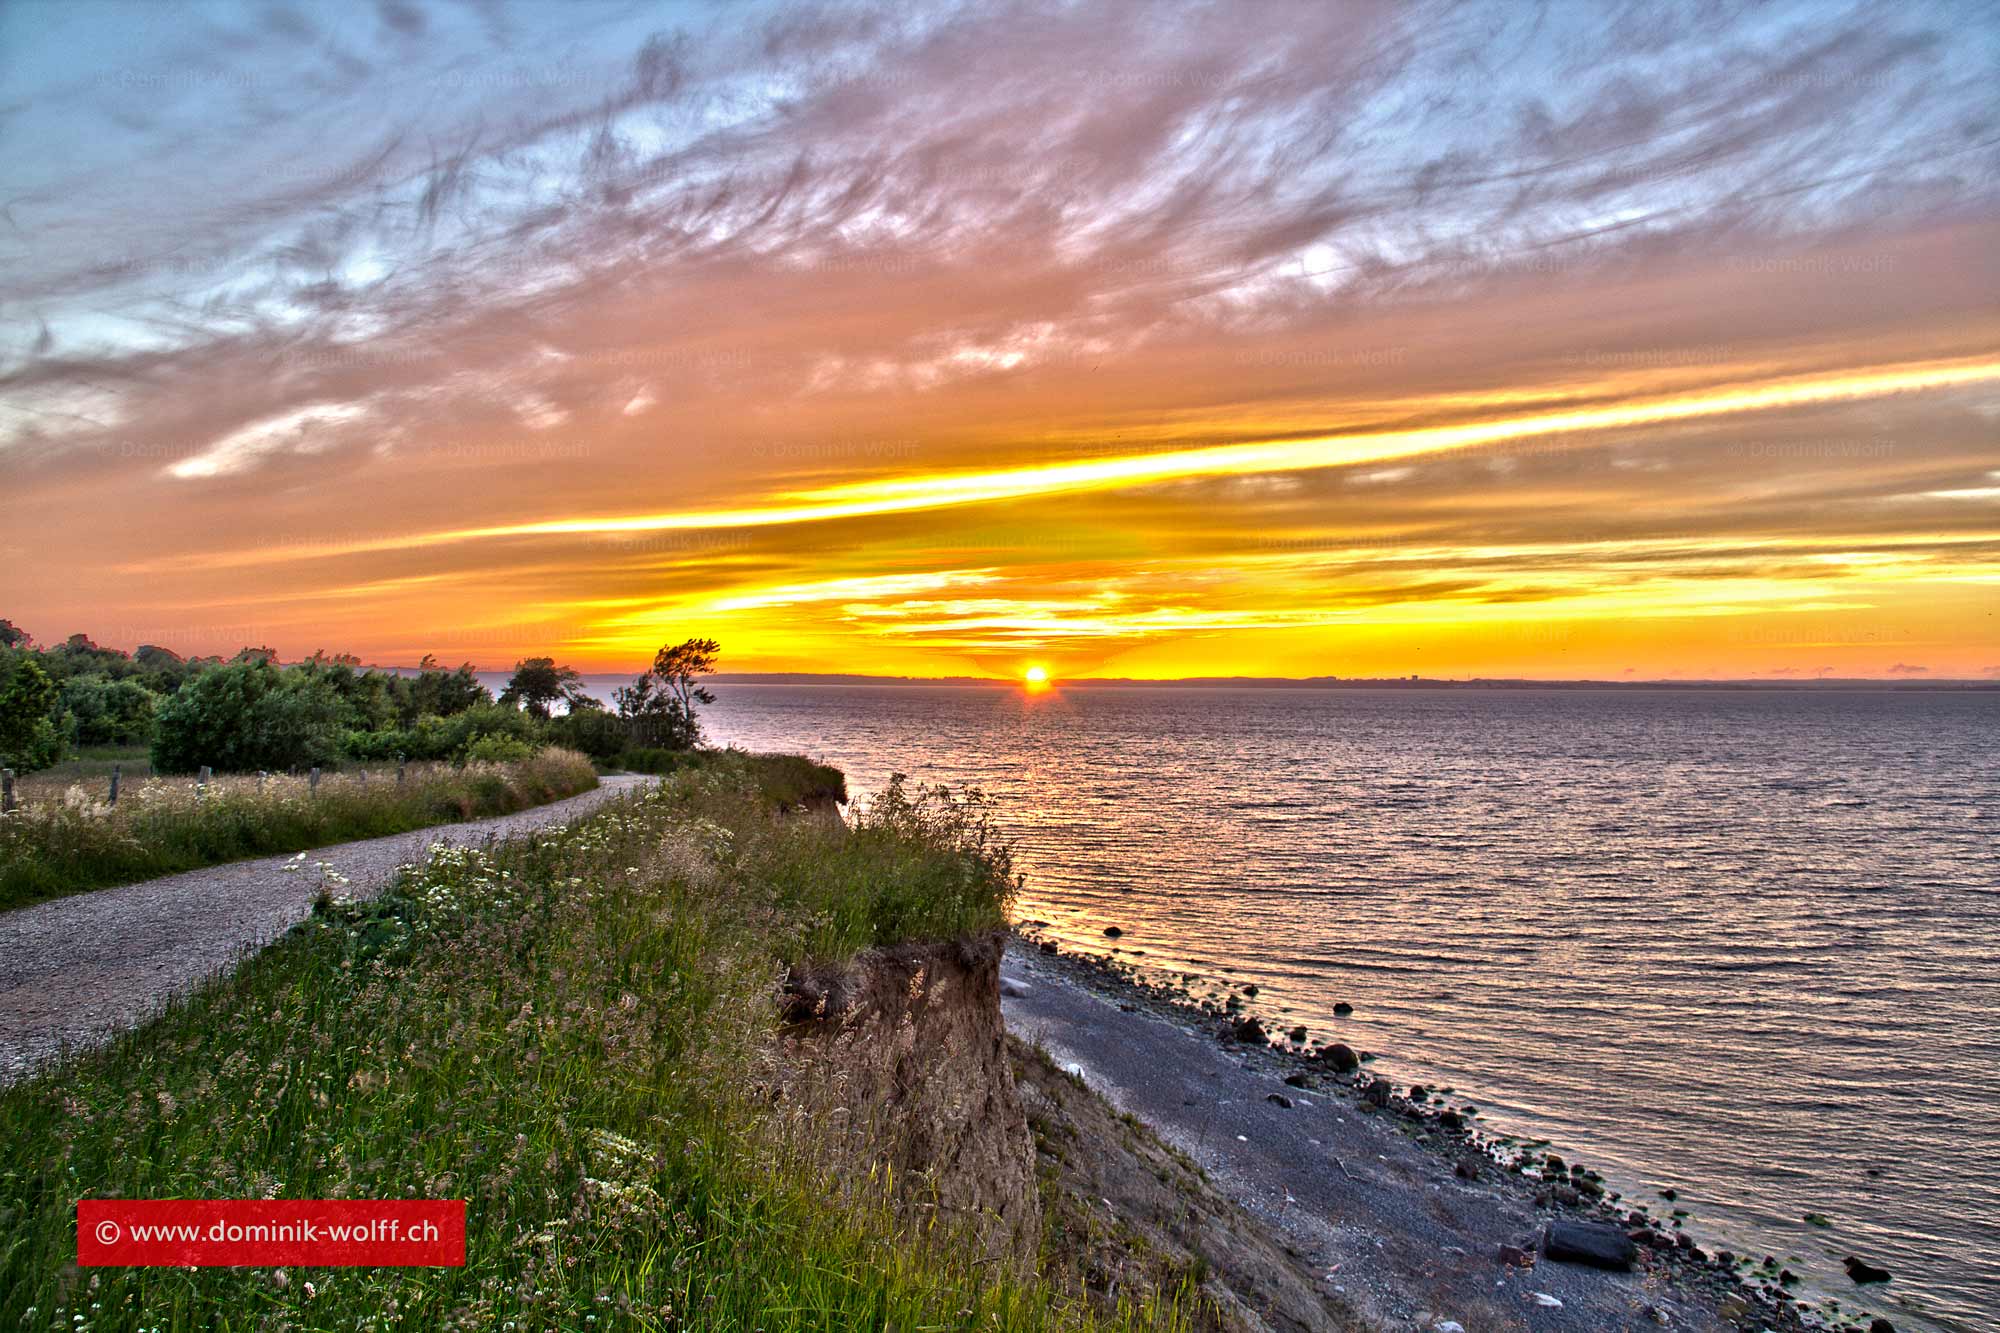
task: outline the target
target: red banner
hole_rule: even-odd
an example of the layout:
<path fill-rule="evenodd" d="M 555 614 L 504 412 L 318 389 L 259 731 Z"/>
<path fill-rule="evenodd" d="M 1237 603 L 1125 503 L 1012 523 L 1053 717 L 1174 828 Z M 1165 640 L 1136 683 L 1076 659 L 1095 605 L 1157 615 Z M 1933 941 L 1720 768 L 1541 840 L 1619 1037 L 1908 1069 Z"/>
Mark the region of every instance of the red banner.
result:
<path fill-rule="evenodd" d="M 123 1200 L 85 1199 L 78 1203 L 78 1265 L 83 1266 L 464 1266 L 467 1204 L 464 1200 Z"/>

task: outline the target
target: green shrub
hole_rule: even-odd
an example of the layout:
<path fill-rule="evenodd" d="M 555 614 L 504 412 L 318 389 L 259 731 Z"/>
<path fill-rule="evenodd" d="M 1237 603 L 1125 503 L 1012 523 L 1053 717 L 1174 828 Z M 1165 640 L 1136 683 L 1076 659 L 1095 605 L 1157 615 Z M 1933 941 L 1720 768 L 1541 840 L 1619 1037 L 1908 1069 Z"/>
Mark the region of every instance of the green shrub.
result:
<path fill-rule="evenodd" d="M 213 667 L 198 674 L 158 708 L 151 764 L 160 773 L 189 773 L 207 764 L 218 772 L 280 771 L 335 764 L 341 754 L 343 703 L 332 685 L 322 677 L 279 669 L 259 660 Z"/>
<path fill-rule="evenodd" d="M 528 759 L 534 752 L 534 748 L 528 741 L 512 736 L 494 733 L 482 736 L 472 742 L 465 748 L 464 757 L 467 761 L 500 763 L 513 763 Z"/>
<path fill-rule="evenodd" d="M 628 743 L 627 723 L 619 717 L 597 709 L 579 709 L 552 719 L 543 731 L 549 742 L 583 753 L 595 761 L 607 766 L 618 762 Z"/>
<path fill-rule="evenodd" d="M 31 654 L 11 649 L 0 651 L 0 765 L 24 772 L 50 767 L 61 757 L 63 740 L 54 715 L 59 696 L 57 685 Z"/>
<path fill-rule="evenodd" d="M 135 678 L 114 679 L 102 673 L 73 676 L 62 684 L 60 707 L 73 718 L 73 738 L 76 745 L 88 747 L 143 744 L 151 738 L 158 697 Z"/>

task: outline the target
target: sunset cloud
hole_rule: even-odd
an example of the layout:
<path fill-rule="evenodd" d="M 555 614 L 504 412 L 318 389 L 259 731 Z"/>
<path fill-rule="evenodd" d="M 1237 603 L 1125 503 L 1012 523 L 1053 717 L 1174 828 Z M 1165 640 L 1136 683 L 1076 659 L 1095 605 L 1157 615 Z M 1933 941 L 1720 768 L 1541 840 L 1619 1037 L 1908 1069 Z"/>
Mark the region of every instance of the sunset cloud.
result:
<path fill-rule="evenodd" d="M 1088 5 L 415 7 L 11 7 L 0 124 L 17 164 L 0 219 L 0 472 L 7 490 L 5 613 L 37 630 L 233 650 L 235 637 L 398 660 L 432 649 L 498 663 L 534 648 L 622 668 L 676 633 L 717 632 L 736 667 L 1011 674 L 1018 645 L 1076 650 L 1060 670 L 1205 675 L 1222 638 L 1247 671 L 1617 673 L 1639 656 L 1697 674 L 1924 666 L 1969 675 L 1990 660 L 2000 458 L 2000 125 L 1987 84 L 2000 33 L 1952 6 L 1691 6 L 1686 14 L 1360 3 L 1235 6 Z"/>

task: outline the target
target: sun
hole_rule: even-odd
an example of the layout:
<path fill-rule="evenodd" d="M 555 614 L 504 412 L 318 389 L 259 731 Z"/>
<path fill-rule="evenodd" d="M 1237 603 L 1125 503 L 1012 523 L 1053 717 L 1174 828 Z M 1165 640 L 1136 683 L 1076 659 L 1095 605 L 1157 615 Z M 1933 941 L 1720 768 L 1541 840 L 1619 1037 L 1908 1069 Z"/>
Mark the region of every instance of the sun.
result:
<path fill-rule="evenodd" d="M 1026 688 L 1031 691 L 1046 690 L 1049 686 L 1049 674 L 1046 667 L 1037 664 L 1028 666 L 1023 673 L 1023 680 Z"/>

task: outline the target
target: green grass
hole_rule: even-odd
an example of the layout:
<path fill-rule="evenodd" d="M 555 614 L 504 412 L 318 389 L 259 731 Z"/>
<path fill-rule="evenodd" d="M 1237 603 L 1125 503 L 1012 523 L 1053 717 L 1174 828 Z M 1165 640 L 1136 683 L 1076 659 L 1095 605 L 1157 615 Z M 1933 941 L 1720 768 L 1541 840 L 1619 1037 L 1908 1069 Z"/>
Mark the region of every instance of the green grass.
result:
<path fill-rule="evenodd" d="M 316 793 L 304 777 L 222 777 L 199 789 L 193 780 L 159 778 L 124 783 L 117 805 L 107 805 L 99 787 L 54 789 L 0 819 L 0 911 L 70 894 L 255 856 L 291 852 L 461 820 L 508 813 L 580 793 L 597 785 L 589 761 L 569 751 L 549 750 L 517 764 L 413 765 L 401 785 L 390 770 L 364 781 L 358 773 L 323 776 Z"/>
<path fill-rule="evenodd" d="M 371 905 L 327 905 L 279 943 L 135 1033 L 0 1096 L 0 1328 L 427 1329 L 1027 1329 L 1089 1326 L 1082 1298 L 989 1270 L 945 1228 L 900 1232 L 886 1201 L 839 1189 L 767 1123 L 768 1101 L 753 1095 L 783 965 L 811 950 L 950 933 L 1001 919 L 1012 885 L 973 811 L 932 793 L 880 803 L 831 878 L 814 886 L 811 871 L 839 833 L 773 817 L 788 790 L 765 790 L 742 758 L 705 765 L 567 828 L 487 849 L 444 849 Z M 470 1202 L 463 1270 L 76 1269 L 75 1204 L 80 1197 L 243 1197 L 464 1197 Z M 1141 1310 L 1130 1321 L 1172 1323 L 1171 1311 Z"/>
<path fill-rule="evenodd" d="M 751 754 L 734 750 L 671 750 L 652 748 L 638 748 L 625 751 L 616 763 L 626 771 L 666 776 L 724 764 L 748 763 L 752 768 L 761 789 L 787 808 L 812 801 L 829 799 L 846 803 L 848 796 L 842 771 L 794 754 Z"/>

